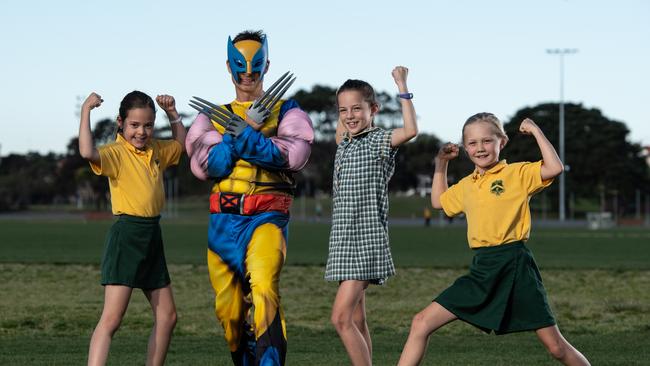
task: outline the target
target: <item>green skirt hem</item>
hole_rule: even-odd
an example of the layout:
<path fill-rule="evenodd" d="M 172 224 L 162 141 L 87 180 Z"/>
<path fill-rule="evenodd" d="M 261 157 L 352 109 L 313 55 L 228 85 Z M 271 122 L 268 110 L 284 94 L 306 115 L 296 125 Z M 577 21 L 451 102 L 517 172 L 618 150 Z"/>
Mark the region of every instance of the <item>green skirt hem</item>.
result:
<path fill-rule="evenodd" d="M 530 251 L 521 241 L 493 247 L 481 248 L 476 251 L 468 274 L 460 277 L 434 300 L 460 319 L 488 333 L 503 334 L 533 330 L 555 325 L 556 321 L 548 303 L 546 292 L 538 268 Z"/>
<path fill-rule="evenodd" d="M 165 287 L 171 282 L 166 263 L 159 221 L 159 217 L 148 218 L 125 215 L 120 215 L 108 232 L 101 266 L 101 285 L 121 285 L 133 288 L 154 289 Z"/>

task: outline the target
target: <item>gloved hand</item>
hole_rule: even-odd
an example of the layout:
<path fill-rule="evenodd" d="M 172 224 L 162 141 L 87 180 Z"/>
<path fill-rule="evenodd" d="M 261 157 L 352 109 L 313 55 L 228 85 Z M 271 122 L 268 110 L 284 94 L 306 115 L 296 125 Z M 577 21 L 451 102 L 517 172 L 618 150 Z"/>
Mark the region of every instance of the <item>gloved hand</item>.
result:
<path fill-rule="evenodd" d="M 272 84 L 270 88 L 257 99 L 253 103 L 247 110 L 246 114 L 248 118 L 255 122 L 258 126 L 263 124 L 268 117 L 269 117 L 274 106 L 277 102 L 285 93 L 295 80 L 295 77 L 288 71 Z"/>
<path fill-rule="evenodd" d="M 238 116 L 233 114 L 233 116 L 229 119 L 226 127 L 225 128 L 225 133 L 231 135 L 236 138 L 241 134 L 248 125 L 243 119 Z"/>
<path fill-rule="evenodd" d="M 217 122 L 225 129 L 225 133 L 237 137 L 241 134 L 248 125 L 241 117 L 218 105 L 212 103 L 204 99 L 195 96 L 193 101 L 191 99 L 189 105 L 193 108 L 209 117 L 212 120 Z"/>

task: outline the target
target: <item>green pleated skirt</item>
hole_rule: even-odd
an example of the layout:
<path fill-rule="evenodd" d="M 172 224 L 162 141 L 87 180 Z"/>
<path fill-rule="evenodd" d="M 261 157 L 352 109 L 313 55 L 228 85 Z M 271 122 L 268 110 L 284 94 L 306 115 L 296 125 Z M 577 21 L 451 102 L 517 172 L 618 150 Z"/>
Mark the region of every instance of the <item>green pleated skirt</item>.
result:
<path fill-rule="evenodd" d="M 547 297 L 540 273 L 530 250 L 521 241 L 498 246 L 474 249 L 475 254 L 468 274 L 459 278 L 434 300 L 462 320 L 477 327 L 486 332 L 500 334 L 537 329 L 555 325 L 555 319 L 548 303 Z"/>
<path fill-rule="evenodd" d="M 170 282 L 170 278 L 166 264 L 162 239 L 161 229 L 159 223 L 159 217 L 149 218 L 126 215 L 119 215 L 117 220 L 112 226 L 107 234 L 101 266 L 101 285 L 122 285 L 134 288 L 149 289 L 157 289 L 167 286 Z"/>

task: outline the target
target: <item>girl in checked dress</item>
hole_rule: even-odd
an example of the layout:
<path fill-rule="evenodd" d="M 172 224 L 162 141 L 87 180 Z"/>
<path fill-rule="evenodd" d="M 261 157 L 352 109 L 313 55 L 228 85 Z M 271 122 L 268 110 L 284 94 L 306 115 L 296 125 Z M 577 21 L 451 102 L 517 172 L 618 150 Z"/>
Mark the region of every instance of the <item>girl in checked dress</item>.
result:
<path fill-rule="evenodd" d="M 395 273 L 389 243 L 387 222 L 388 210 L 388 183 L 394 171 L 397 147 L 415 137 L 417 133 L 416 115 L 406 83 L 408 68 L 398 66 L 391 72 L 398 88 L 403 112 L 404 127 L 388 130 L 374 126 L 373 119 L 380 109 L 373 88 L 368 83 L 360 80 L 348 80 L 337 90 L 337 102 L 339 117 L 336 134 L 337 150 L 335 160 L 333 184 L 333 216 L 325 278 L 329 281 L 339 281 L 339 286 L 332 310 L 331 320 L 337 331 L 353 365 L 370 365 L 372 361 L 372 345 L 365 314 L 365 291 L 369 284 L 383 284 L 387 278 Z"/>

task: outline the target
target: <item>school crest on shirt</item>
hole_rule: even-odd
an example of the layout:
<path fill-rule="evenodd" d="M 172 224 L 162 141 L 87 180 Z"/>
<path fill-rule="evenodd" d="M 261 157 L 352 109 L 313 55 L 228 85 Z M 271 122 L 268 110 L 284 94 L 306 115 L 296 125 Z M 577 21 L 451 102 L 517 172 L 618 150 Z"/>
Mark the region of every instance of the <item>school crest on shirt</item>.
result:
<path fill-rule="evenodd" d="M 498 196 L 499 196 L 506 191 L 505 190 L 502 180 L 494 180 L 496 181 L 492 182 L 490 189 L 490 192 Z"/>

